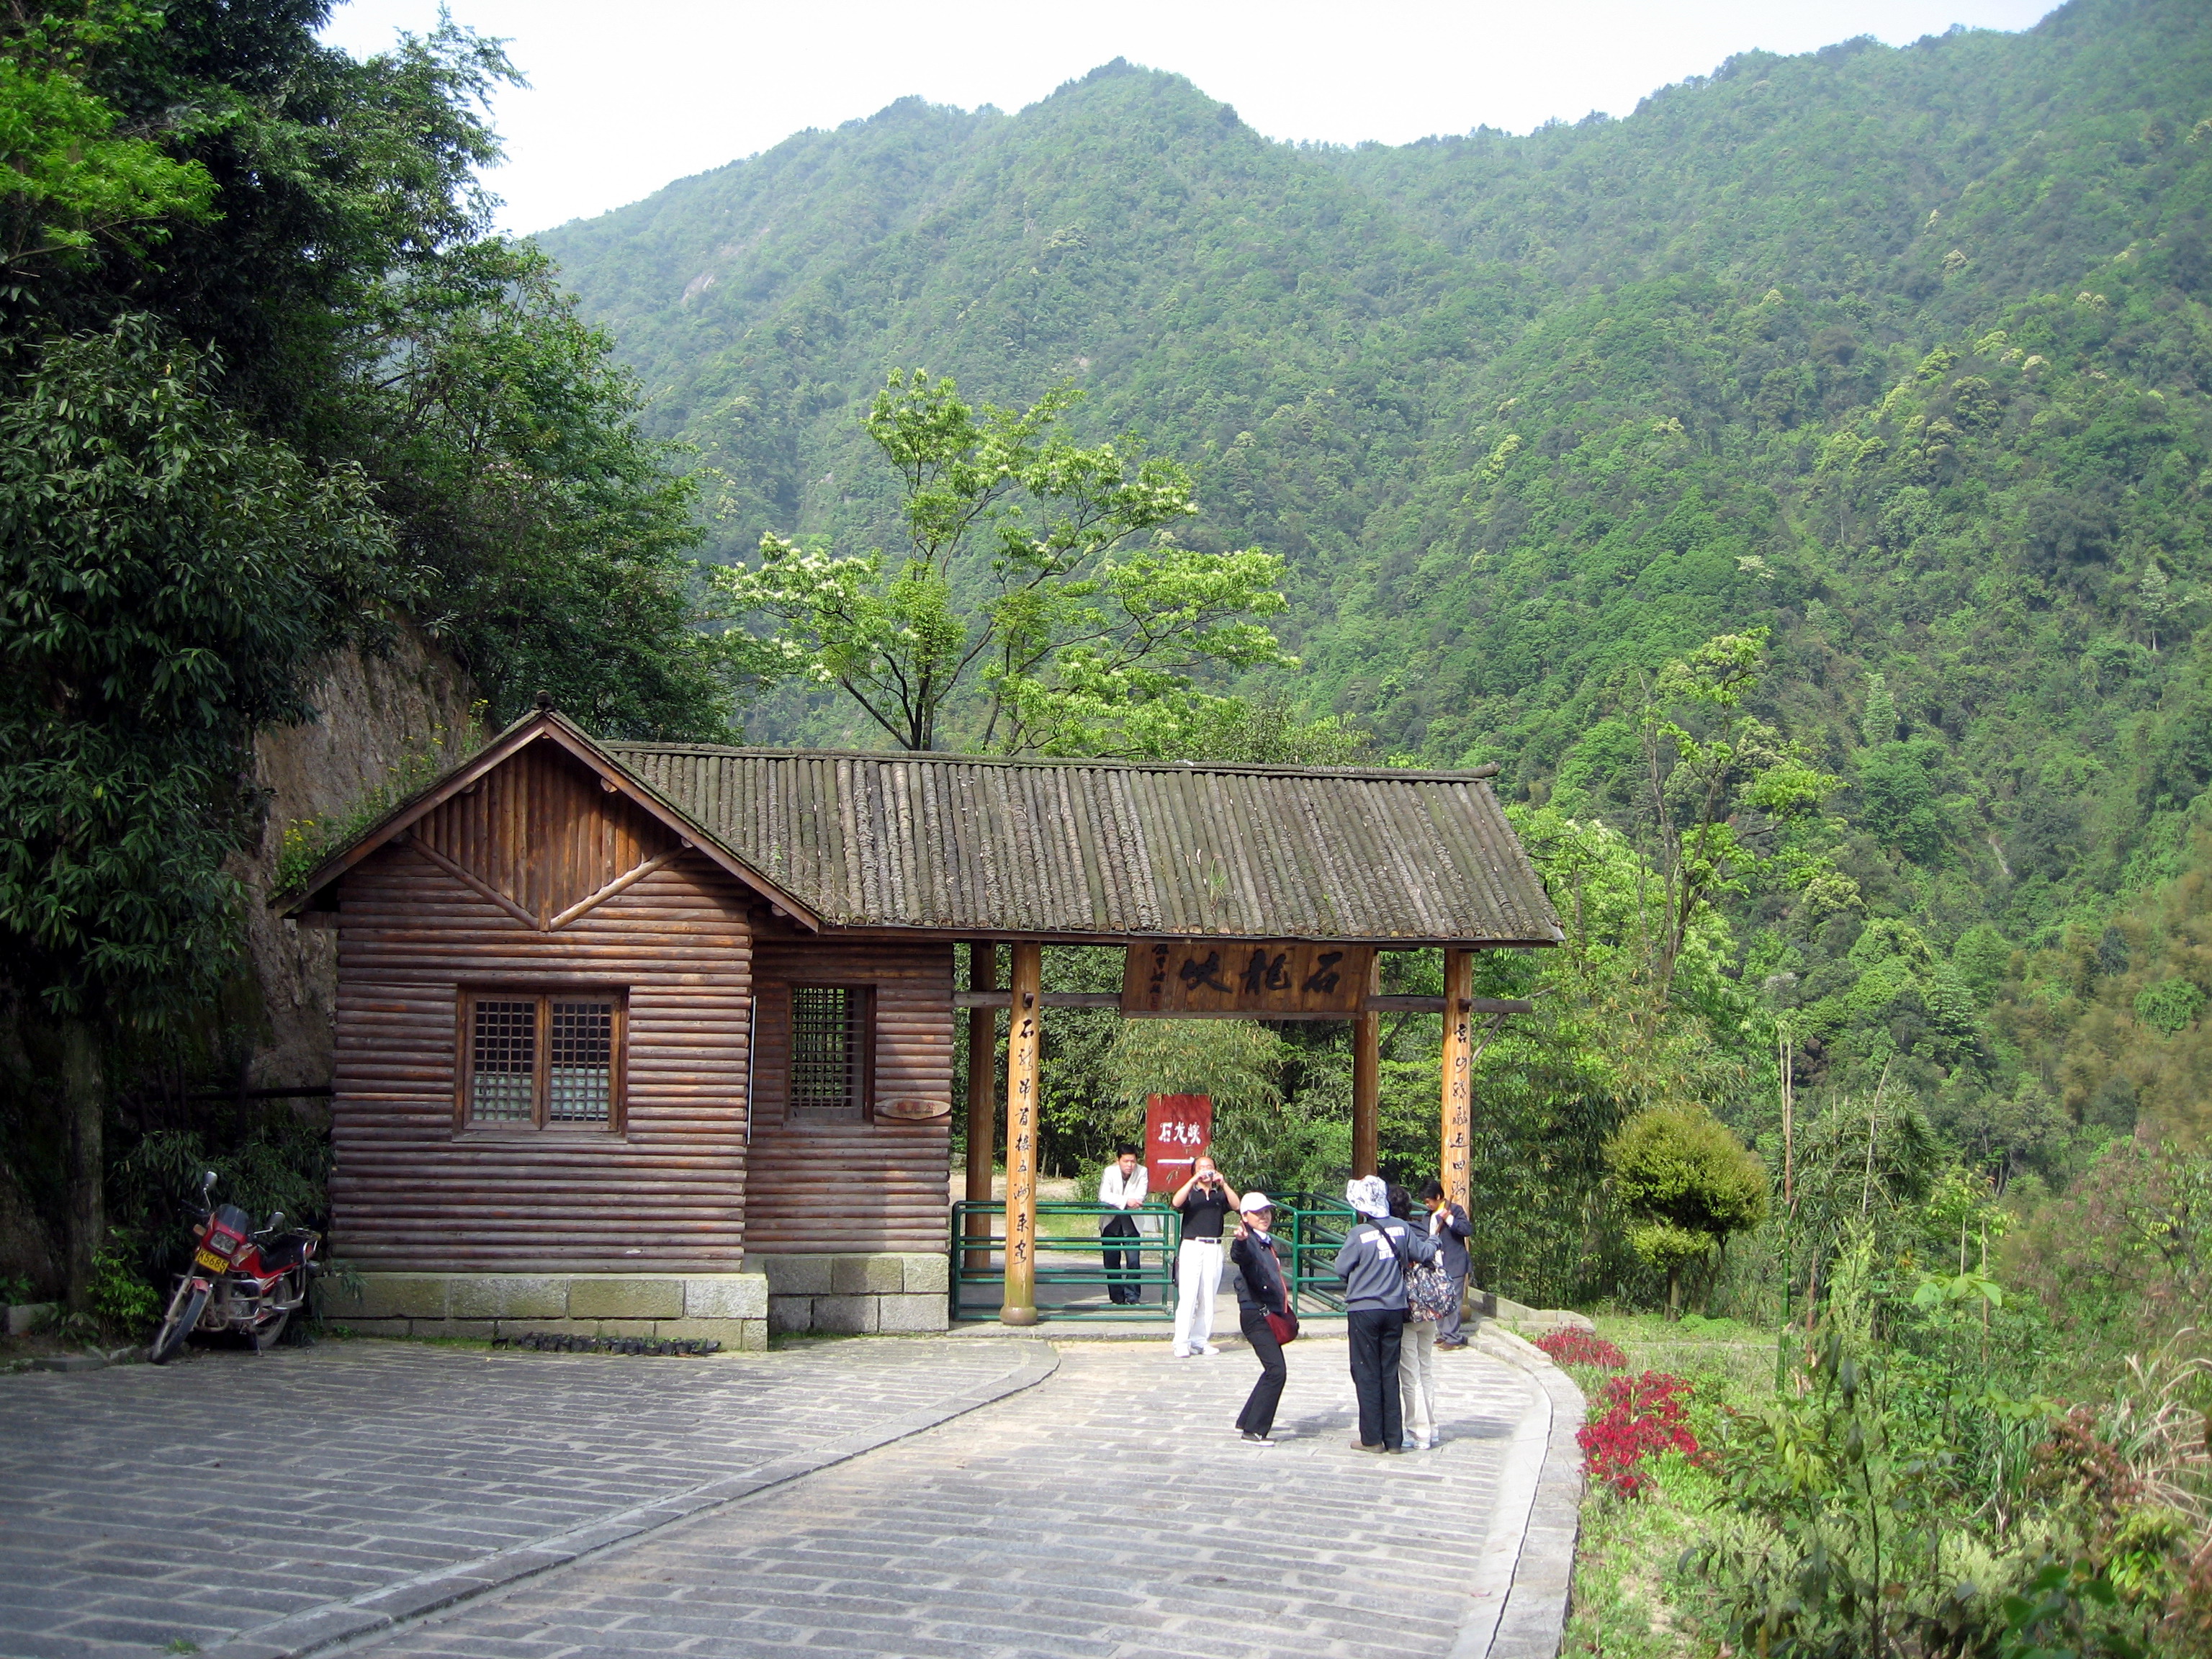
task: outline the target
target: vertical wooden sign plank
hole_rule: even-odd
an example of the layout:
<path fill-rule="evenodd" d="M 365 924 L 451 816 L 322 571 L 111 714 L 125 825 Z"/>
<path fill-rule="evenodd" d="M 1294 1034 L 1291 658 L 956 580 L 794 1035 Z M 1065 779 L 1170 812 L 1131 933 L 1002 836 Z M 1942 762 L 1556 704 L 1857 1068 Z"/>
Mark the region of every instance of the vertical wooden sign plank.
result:
<path fill-rule="evenodd" d="M 969 1009 L 967 1100 L 967 1150 L 965 1199 L 973 1205 L 990 1200 L 997 1138 L 997 1116 L 994 1083 L 995 1012 L 989 1006 Z M 994 990 L 996 976 L 995 945 L 974 942 L 969 945 L 970 989 L 981 991 Z M 968 1250 L 963 1263 L 964 1271 L 981 1273 L 988 1269 L 990 1226 L 988 1218 L 970 1216 L 970 1237 L 981 1235 L 982 1248 Z"/>
<path fill-rule="evenodd" d="M 1037 1322 L 1035 1294 L 1037 1097 L 1041 1032 L 1041 945 L 1020 941 L 1012 945 L 1006 1133 L 1007 1188 L 1005 1299 L 1000 1317 L 1009 1326 L 1031 1326 Z"/>
<path fill-rule="evenodd" d="M 1448 1200 L 1466 1207 L 1470 1203 L 1473 1037 L 1471 1012 L 1473 956 L 1468 951 L 1447 949 L 1444 953 L 1444 1002 L 1442 1072 L 1442 1180 Z"/>

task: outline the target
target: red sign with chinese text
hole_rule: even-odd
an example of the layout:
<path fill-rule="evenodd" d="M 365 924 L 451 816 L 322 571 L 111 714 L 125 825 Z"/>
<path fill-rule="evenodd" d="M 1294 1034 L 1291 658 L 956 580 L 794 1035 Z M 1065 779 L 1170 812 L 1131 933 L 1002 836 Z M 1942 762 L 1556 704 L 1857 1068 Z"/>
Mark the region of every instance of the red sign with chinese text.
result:
<path fill-rule="evenodd" d="M 1190 1177 L 1197 1158 L 1211 1150 L 1212 1106 L 1210 1097 L 1200 1095 L 1153 1095 L 1147 1097 L 1145 1154 L 1149 1192 L 1164 1198 L 1171 1194 Z"/>

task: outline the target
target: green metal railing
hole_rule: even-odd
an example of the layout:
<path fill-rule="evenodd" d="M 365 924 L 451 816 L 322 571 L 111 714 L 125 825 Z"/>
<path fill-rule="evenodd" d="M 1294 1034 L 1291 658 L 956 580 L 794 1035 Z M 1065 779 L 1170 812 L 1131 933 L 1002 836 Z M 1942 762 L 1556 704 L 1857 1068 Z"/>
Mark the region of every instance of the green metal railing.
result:
<path fill-rule="evenodd" d="M 1181 1213 L 1161 1200 L 1131 1212 L 1093 1202 L 1049 1200 L 1038 1202 L 1035 1277 L 1036 1306 L 1041 1320 L 1172 1320 L 1176 1300 L 1175 1263 L 1181 1239 Z M 1333 1261 L 1356 1217 L 1347 1205 L 1316 1194 L 1296 1192 L 1276 1200 L 1274 1236 L 1286 1260 L 1295 1305 L 1301 1313 L 1341 1313 L 1344 1304 Z M 955 1321 L 996 1318 L 1004 1298 L 1004 1201 L 960 1201 L 952 1204 L 950 1284 L 951 1316 Z M 1137 1255 L 1137 1266 L 1117 1267 L 1112 1279 L 1139 1290 L 1137 1304 L 1112 1303 L 1103 1253 L 1109 1248 Z M 1121 1213 L 1136 1219 L 1139 1236 L 1104 1238 L 1097 1231 L 1103 1220 Z"/>

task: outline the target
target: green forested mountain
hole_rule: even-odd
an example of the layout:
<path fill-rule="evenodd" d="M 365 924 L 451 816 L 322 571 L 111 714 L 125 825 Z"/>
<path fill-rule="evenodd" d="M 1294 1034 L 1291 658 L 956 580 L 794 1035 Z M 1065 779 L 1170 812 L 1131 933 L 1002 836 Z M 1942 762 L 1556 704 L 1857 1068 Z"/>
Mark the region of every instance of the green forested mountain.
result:
<path fill-rule="evenodd" d="M 901 103 L 543 237 L 590 317 L 611 330 L 653 398 L 654 419 L 725 475 L 714 551 L 743 558 L 767 529 L 855 549 L 890 543 L 895 481 L 870 453 L 857 413 L 890 368 L 923 366 L 1000 402 L 1076 382 L 1090 432 L 1134 431 L 1200 467 L 1203 547 L 1261 546 L 1291 562 L 1292 695 L 1362 724 L 1382 753 L 1449 764 L 1499 760 L 1509 799 L 1626 821 L 1643 764 L 1630 720 L 1638 677 L 1729 630 L 1771 630 L 1758 712 L 1838 778 L 1823 846 L 1856 899 L 1753 881 L 1729 907 L 1744 1032 L 1795 1030 L 1810 1085 L 1868 1090 L 1887 1064 L 1963 1148 L 2019 1169 L 2153 1115 L 2192 1131 L 2212 1123 L 2195 1018 L 2212 983 L 2199 831 L 2212 773 L 2212 701 L 2198 630 L 2211 623 L 2212 12 L 2187 0 L 2075 0 L 2024 34 L 1958 32 L 1895 50 L 1862 40 L 1798 58 L 1747 53 L 1617 119 L 1351 150 L 1270 143 L 1181 78 L 1112 64 L 1015 116 Z M 787 701 L 752 711 L 757 738 L 855 739 L 842 708 Z"/>

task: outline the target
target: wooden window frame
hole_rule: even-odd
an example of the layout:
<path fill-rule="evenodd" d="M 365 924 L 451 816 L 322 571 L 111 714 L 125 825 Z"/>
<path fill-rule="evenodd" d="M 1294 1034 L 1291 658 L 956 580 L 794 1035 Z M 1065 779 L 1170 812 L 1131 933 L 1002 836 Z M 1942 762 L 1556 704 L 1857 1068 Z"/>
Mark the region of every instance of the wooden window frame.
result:
<path fill-rule="evenodd" d="M 876 1089 L 877 1054 L 877 988 L 872 983 L 811 980 L 787 981 L 783 986 L 784 1120 L 787 1126 L 803 1127 L 872 1122 Z M 804 990 L 831 990 L 845 993 L 855 1000 L 860 1049 L 855 1101 L 833 1114 L 819 1110 L 810 1111 L 799 1105 L 796 1089 L 798 993 Z"/>
<path fill-rule="evenodd" d="M 459 987 L 454 1054 L 453 1130 L 456 1136 L 627 1135 L 628 988 L 594 985 L 522 985 L 494 983 Z M 537 1006 L 532 1093 L 532 1116 L 526 1121 L 474 1120 L 470 1115 L 476 1005 L 483 1001 L 533 1001 Z M 612 1004 L 608 1087 L 608 1113 L 605 1120 L 550 1120 L 551 1004 L 563 1001 L 595 1001 Z"/>

